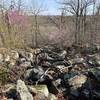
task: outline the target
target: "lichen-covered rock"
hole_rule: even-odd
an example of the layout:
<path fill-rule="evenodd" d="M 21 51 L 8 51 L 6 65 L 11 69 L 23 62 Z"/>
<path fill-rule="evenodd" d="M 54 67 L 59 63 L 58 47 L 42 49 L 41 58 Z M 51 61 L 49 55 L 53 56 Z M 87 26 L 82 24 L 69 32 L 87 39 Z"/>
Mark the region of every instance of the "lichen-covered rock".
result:
<path fill-rule="evenodd" d="M 78 90 L 78 89 L 82 87 L 83 83 L 84 85 L 87 80 L 87 77 L 86 76 L 81 74 L 82 75 L 77 75 L 69 79 L 68 80 L 69 85 L 71 86 L 70 89 L 70 93 L 75 96 L 78 97 L 80 93 Z"/>
<path fill-rule="evenodd" d="M 69 79 L 68 78 L 69 85 L 73 87 L 75 89 L 79 88 L 87 81 L 87 77 L 86 76 L 81 74 L 82 75 L 77 75 Z"/>
<path fill-rule="evenodd" d="M 34 96 L 34 100 L 48 100 L 48 99 L 44 94 L 39 92 L 39 93 Z"/>
<path fill-rule="evenodd" d="M 57 100 L 57 97 L 53 94 L 50 93 L 49 96 L 48 100 Z"/>
<path fill-rule="evenodd" d="M 33 100 L 33 98 L 32 93 L 31 95 L 27 87 L 24 82 L 25 81 L 19 80 L 17 82 L 17 92 L 19 93 L 20 97 L 21 100 Z"/>
<path fill-rule="evenodd" d="M 36 89 L 38 93 L 41 93 L 45 95 L 45 97 L 48 97 L 49 96 L 49 92 L 47 86 L 45 85 L 37 85 L 32 87 Z"/>

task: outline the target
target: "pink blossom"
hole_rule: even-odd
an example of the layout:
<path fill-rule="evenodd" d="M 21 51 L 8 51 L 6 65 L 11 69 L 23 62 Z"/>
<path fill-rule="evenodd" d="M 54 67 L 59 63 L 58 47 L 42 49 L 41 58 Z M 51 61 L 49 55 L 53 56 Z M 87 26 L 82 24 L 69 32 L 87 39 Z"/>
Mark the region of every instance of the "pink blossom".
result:
<path fill-rule="evenodd" d="M 27 16 L 26 17 L 23 13 L 22 15 L 23 12 L 21 11 L 20 13 L 19 11 L 15 9 L 15 10 L 10 11 L 9 14 L 10 23 L 12 24 L 16 24 L 22 26 L 20 27 L 26 28 L 29 24 L 29 22 Z"/>

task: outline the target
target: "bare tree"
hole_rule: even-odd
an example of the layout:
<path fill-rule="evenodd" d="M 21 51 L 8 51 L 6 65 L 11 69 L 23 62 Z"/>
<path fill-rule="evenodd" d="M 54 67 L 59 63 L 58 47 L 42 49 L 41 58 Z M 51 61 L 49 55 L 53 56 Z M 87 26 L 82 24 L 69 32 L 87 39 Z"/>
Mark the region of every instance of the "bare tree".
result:
<path fill-rule="evenodd" d="M 100 20 L 100 1 L 97 2 L 99 3 L 95 6 L 95 10 L 94 21 L 94 35 L 93 39 L 94 37 L 94 42 L 99 41 L 97 39 L 100 27 L 100 22 L 99 24 Z"/>
<path fill-rule="evenodd" d="M 18 11 L 20 12 L 22 4 L 22 0 L 18 0 Z"/>
<path fill-rule="evenodd" d="M 7 9 L 8 8 L 4 7 L 4 0 L 2 0 L 0 4 L 0 10 L 1 14 L 0 12 L 1 18 L 2 19 L 1 21 L 2 27 L 3 25 L 4 23 L 2 22 L 5 22 L 5 11 L 7 11 Z M 0 29 L 0 35 L 1 41 L 4 47 L 5 44 L 5 41 L 4 36 L 2 32 L 2 28 L 1 26 Z"/>
<path fill-rule="evenodd" d="M 31 10 L 31 12 L 34 18 L 34 23 L 36 23 L 32 25 L 33 30 L 34 30 L 32 42 L 33 42 L 34 47 L 38 47 L 38 36 L 41 36 L 41 38 L 43 38 L 41 34 L 40 31 L 38 19 L 38 17 L 40 13 L 45 11 L 45 8 L 43 6 L 44 2 L 41 2 L 39 6 L 38 3 L 34 0 L 33 0 L 32 4 L 33 3 Z"/>
<path fill-rule="evenodd" d="M 88 8 L 89 6 L 93 5 L 93 0 L 64 0 L 61 2 L 59 3 L 66 6 L 65 7 L 64 10 L 65 8 L 66 12 L 68 12 L 73 15 L 74 15 L 75 19 L 75 44 L 82 44 L 83 42 L 84 40 L 85 42 L 84 38 L 86 37 L 83 37 L 87 35 L 85 34 L 86 28 L 86 19 Z"/>
<path fill-rule="evenodd" d="M 61 36 L 59 42 L 60 42 L 59 45 L 61 44 L 62 45 L 64 43 L 65 39 L 64 37 L 66 33 L 66 20 L 65 9 L 61 8 L 60 7 L 61 15 L 57 16 L 48 16 L 48 22 L 53 24 L 57 29 L 59 33 L 59 36 L 61 33 Z M 57 39 L 56 42 L 58 42 Z"/>

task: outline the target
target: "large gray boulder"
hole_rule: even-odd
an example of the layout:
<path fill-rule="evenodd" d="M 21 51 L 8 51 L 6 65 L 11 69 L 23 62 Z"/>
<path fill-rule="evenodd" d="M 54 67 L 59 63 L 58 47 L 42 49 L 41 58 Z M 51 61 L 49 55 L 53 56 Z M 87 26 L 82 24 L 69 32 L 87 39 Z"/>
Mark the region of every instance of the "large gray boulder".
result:
<path fill-rule="evenodd" d="M 48 89 L 46 85 L 36 85 L 32 86 L 28 86 L 29 89 L 31 93 L 36 94 L 34 97 L 34 100 L 49 100 L 49 96 L 50 96 Z M 54 99 L 50 99 L 50 100 L 56 100 Z M 53 98 L 54 98 L 52 95 L 51 96 Z"/>
<path fill-rule="evenodd" d="M 24 82 L 25 81 L 19 80 L 17 82 L 17 92 L 19 93 L 20 97 L 21 100 L 33 100 L 33 98 L 32 93 L 31 95 L 27 87 Z"/>
<path fill-rule="evenodd" d="M 71 87 L 72 85 L 74 89 L 76 89 L 82 87 L 83 84 L 87 81 L 87 77 L 85 75 L 79 74 L 81 75 L 77 75 L 72 78 L 68 79 L 69 84 Z"/>
<path fill-rule="evenodd" d="M 78 89 L 82 87 L 84 83 L 85 84 L 87 80 L 87 77 L 85 75 L 79 74 L 81 75 L 77 75 L 69 79 L 68 80 L 69 85 L 71 86 L 70 91 L 71 94 L 75 96 L 79 96 L 79 92 Z"/>

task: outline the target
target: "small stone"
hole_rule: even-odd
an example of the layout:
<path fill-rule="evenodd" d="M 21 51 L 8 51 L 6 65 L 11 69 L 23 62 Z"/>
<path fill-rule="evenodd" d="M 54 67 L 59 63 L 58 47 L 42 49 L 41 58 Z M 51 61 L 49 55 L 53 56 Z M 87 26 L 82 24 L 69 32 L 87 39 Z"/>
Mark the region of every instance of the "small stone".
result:
<path fill-rule="evenodd" d="M 60 85 L 62 80 L 60 79 L 56 79 L 58 80 L 53 81 L 53 83 L 56 87 Z"/>
<path fill-rule="evenodd" d="M 67 53 L 64 49 L 60 55 L 60 57 L 65 58 L 65 57 Z"/>

